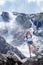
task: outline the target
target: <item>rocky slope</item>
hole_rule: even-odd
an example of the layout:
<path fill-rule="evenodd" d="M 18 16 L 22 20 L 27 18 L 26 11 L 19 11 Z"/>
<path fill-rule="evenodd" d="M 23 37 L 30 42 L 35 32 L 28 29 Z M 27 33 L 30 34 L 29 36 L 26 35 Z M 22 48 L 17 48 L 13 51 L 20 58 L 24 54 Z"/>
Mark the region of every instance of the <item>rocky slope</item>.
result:
<path fill-rule="evenodd" d="M 34 59 L 27 60 L 26 62 L 22 63 L 19 61 L 14 61 L 17 59 L 14 60 L 13 58 L 5 57 L 3 56 L 5 55 L 0 54 L 0 65 L 43 65 L 43 57 Z"/>
<path fill-rule="evenodd" d="M 4 38 L 5 37 L 0 36 L 0 53 L 6 54 L 7 52 L 13 50 L 14 48 L 9 44 L 8 44 Z"/>

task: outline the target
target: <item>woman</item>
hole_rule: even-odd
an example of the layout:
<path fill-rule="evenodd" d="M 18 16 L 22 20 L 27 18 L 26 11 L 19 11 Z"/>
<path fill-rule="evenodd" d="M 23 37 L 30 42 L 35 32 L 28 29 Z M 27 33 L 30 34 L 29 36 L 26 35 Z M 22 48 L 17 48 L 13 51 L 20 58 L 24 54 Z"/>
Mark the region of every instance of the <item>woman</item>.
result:
<path fill-rule="evenodd" d="M 25 39 L 27 43 L 29 50 L 30 56 L 31 58 L 31 44 L 33 46 L 35 54 L 36 54 L 36 46 L 33 44 L 32 35 L 29 30 L 25 35 Z"/>

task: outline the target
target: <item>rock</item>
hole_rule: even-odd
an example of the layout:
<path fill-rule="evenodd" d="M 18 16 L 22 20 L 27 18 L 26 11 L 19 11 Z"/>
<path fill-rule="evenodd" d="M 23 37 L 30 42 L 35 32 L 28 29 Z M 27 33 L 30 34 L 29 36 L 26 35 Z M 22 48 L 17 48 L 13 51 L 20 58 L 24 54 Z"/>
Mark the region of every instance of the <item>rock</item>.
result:
<path fill-rule="evenodd" d="M 6 65 L 7 59 L 1 52 L 0 55 L 0 65 Z"/>
<path fill-rule="evenodd" d="M 14 61 L 14 59 L 12 58 L 7 58 L 7 62 L 6 65 L 21 65 L 22 63 L 18 61 Z"/>
<path fill-rule="evenodd" d="M 9 22 L 10 19 L 9 14 L 8 12 L 2 12 L 2 15 L 1 15 L 3 19 L 5 22 Z"/>
<path fill-rule="evenodd" d="M 12 57 L 8 57 L 5 55 L 0 53 L 0 65 L 43 65 L 43 56 L 41 57 L 36 57 L 29 59 L 23 63 L 18 60 L 18 61 Z M 5 62 L 5 60 L 6 60 L 6 61 Z M 15 62 L 15 60 L 16 60 L 16 61 Z"/>
<path fill-rule="evenodd" d="M 14 50 L 14 47 L 7 43 L 3 36 L 0 36 L 0 52 L 4 54 L 5 54 L 9 51 Z"/>
<path fill-rule="evenodd" d="M 42 58 L 32 59 L 27 60 L 26 62 L 21 65 L 43 65 L 43 56 Z"/>

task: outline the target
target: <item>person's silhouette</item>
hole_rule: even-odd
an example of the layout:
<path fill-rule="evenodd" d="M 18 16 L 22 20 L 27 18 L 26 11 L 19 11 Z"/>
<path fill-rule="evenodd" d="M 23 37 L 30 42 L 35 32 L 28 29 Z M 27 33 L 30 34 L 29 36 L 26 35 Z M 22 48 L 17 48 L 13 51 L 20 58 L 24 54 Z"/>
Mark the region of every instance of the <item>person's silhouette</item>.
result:
<path fill-rule="evenodd" d="M 31 58 L 31 49 L 32 51 L 31 46 L 32 45 L 34 49 L 34 53 L 36 54 L 36 46 L 33 44 L 32 35 L 29 30 L 28 32 L 27 30 L 27 33 L 25 35 L 25 39 L 27 43 L 29 50 L 30 56 Z"/>

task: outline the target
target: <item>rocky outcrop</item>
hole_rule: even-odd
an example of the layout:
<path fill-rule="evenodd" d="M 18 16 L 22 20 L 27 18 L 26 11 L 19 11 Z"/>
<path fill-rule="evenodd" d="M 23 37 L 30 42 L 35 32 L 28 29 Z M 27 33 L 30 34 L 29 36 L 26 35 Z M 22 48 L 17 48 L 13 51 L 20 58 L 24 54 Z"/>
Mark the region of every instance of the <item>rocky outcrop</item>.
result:
<path fill-rule="evenodd" d="M 0 53 L 0 65 L 43 65 L 43 56 L 39 58 L 38 57 L 36 58 L 32 58 L 27 60 L 26 62 L 22 63 L 18 60 L 19 61 L 15 61 L 16 59 L 16 57 L 14 61 L 14 58 L 10 57 L 8 57 L 5 55 Z"/>
<path fill-rule="evenodd" d="M 2 12 L 1 16 L 2 16 L 3 21 L 8 22 L 9 22 L 10 18 L 9 13 L 7 12 Z"/>
<path fill-rule="evenodd" d="M 0 36 L 0 52 L 4 54 L 6 54 L 9 50 L 12 51 L 14 50 L 13 46 L 12 46 L 6 42 L 6 41 L 3 36 Z"/>

